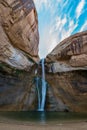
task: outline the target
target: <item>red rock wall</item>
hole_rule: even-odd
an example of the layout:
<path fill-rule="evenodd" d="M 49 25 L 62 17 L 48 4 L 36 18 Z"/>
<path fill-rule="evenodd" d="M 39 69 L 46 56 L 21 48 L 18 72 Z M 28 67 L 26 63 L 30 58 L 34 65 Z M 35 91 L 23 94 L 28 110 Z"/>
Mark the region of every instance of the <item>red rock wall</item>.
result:
<path fill-rule="evenodd" d="M 30 64 L 31 67 L 32 65 L 31 61 L 29 62 L 27 58 L 28 57 L 32 60 L 37 61 L 38 61 L 38 47 L 39 41 L 38 24 L 37 14 L 33 1 L 31 0 L 1 0 L 0 3 L 0 35 L 1 33 L 0 40 L 0 52 L 4 51 L 1 53 L 0 60 L 6 63 L 19 69 L 20 69 L 28 68 Z M 17 57 L 18 55 L 18 59 Z"/>

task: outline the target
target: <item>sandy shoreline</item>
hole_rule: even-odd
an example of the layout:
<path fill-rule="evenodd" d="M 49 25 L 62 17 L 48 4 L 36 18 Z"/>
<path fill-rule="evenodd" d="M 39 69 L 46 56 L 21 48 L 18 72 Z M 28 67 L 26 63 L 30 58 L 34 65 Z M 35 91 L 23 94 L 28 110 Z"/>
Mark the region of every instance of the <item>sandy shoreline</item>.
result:
<path fill-rule="evenodd" d="M 73 123 L 75 122 L 70 123 L 66 123 L 52 124 L 41 125 L 37 124 L 36 125 L 34 124 L 22 124 L 16 123 L 18 124 L 14 123 L 2 122 L 0 124 L 0 130 L 87 130 L 87 122 L 81 122 Z"/>
<path fill-rule="evenodd" d="M 24 121 L 20 120 L 22 121 L 18 120 L 9 118 L 8 117 L 0 116 L 0 130 L 87 130 L 87 118 L 85 119 L 79 120 L 81 119 L 77 120 L 65 120 L 65 118 L 63 122 L 63 120 L 50 121 L 40 120 L 40 122 L 36 120 L 37 121 L 26 121 L 22 120 Z"/>

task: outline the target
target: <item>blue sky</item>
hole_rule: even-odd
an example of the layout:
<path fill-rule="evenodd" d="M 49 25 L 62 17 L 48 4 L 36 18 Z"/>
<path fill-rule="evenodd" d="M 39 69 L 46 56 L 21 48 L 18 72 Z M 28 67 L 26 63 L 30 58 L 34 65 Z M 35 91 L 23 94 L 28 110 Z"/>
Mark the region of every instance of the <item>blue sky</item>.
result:
<path fill-rule="evenodd" d="M 42 58 L 46 56 L 46 55 L 52 51 L 52 49 L 64 39 L 75 33 L 87 30 L 87 0 L 34 0 L 34 4 L 35 3 L 38 15 L 39 27 L 40 40 L 39 45 L 39 54 L 40 58 Z"/>

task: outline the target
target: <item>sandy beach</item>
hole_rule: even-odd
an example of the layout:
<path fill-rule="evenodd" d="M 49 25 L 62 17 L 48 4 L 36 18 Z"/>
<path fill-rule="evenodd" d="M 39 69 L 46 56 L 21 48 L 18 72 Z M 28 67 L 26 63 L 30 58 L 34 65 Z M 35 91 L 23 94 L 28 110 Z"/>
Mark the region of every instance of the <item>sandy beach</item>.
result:
<path fill-rule="evenodd" d="M 59 124 L 55 124 L 51 125 L 53 124 L 43 125 L 38 125 L 36 124 L 37 125 L 23 124 L 18 124 L 10 123 L 12 124 L 8 123 L 0 123 L 0 130 L 87 130 L 87 122 L 79 122 L 77 123 L 69 123 Z"/>

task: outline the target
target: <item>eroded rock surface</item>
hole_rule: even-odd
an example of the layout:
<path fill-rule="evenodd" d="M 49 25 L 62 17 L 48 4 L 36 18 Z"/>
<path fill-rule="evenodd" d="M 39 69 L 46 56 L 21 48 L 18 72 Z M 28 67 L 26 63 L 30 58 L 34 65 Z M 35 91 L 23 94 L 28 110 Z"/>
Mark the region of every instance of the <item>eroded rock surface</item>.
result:
<path fill-rule="evenodd" d="M 37 102 L 36 91 L 36 87 L 34 81 L 34 68 L 31 68 L 32 71 L 28 72 L 27 72 L 23 70 L 19 70 L 11 68 L 5 64 L 0 64 L 0 111 L 21 111 L 36 110 L 37 108 Z"/>
<path fill-rule="evenodd" d="M 34 81 L 35 76 L 39 76 L 41 79 L 42 72 L 40 72 L 39 71 L 41 71 L 41 66 L 39 69 L 36 65 L 33 66 L 34 62 L 38 62 L 38 42 L 39 38 L 38 31 L 38 23 L 36 10 L 34 4 L 32 0 L 0 0 L 0 110 L 3 111 L 12 111 L 37 110 L 37 106 L 38 102 L 36 91 L 36 85 Z M 87 31 L 75 35 L 70 37 L 66 39 L 62 42 L 47 56 L 46 61 L 46 82 L 48 85 L 46 99 L 46 103 L 45 110 L 52 111 L 66 111 L 83 112 L 87 112 Z M 38 71 L 40 74 L 35 75 L 35 70 L 36 72 L 38 68 Z M 29 71 L 29 72 L 24 71 L 26 70 Z"/>
<path fill-rule="evenodd" d="M 87 71 L 79 70 L 80 71 L 75 71 L 60 73 L 54 73 L 56 74 L 51 73 L 47 73 L 46 75 L 46 79 L 49 85 L 50 85 L 50 89 L 52 89 L 51 94 L 49 94 L 47 95 L 48 99 L 47 100 L 48 104 L 47 105 L 47 109 L 53 111 L 51 110 L 60 111 L 64 111 L 81 112 L 87 112 Z M 52 98 L 49 98 L 50 97 Z"/>
<path fill-rule="evenodd" d="M 0 61 L 3 62 L 4 62 L 18 69 L 24 69 L 28 70 L 33 64 L 35 62 L 31 62 L 33 61 L 37 62 L 39 58 L 38 57 L 38 46 L 39 40 L 38 27 L 38 23 L 36 10 L 34 4 L 32 0 L 0 0 Z"/>
<path fill-rule="evenodd" d="M 50 85 L 53 91 L 52 91 L 54 96 L 51 100 L 55 98 L 56 103 L 56 107 L 55 104 L 55 103 L 50 102 L 50 104 L 48 106 L 49 110 L 50 109 L 52 105 L 53 107 L 54 105 L 57 111 L 58 110 L 59 99 L 62 103 L 63 104 L 66 106 L 62 105 L 61 110 L 64 110 L 65 107 L 65 112 L 66 111 L 83 112 L 87 112 L 87 31 L 86 31 L 74 35 L 66 39 L 59 44 L 58 45 L 47 57 L 46 60 L 46 65 L 47 69 L 46 78 L 47 81 Z M 50 105 L 51 103 L 51 106 Z"/>
<path fill-rule="evenodd" d="M 78 33 L 66 39 L 56 46 L 56 48 L 47 56 L 46 61 L 49 63 L 53 63 L 51 64 L 50 64 L 50 68 L 51 70 L 49 71 L 54 71 L 54 73 L 59 72 L 63 72 L 75 70 L 87 70 L 87 31 L 80 33 Z"/>

